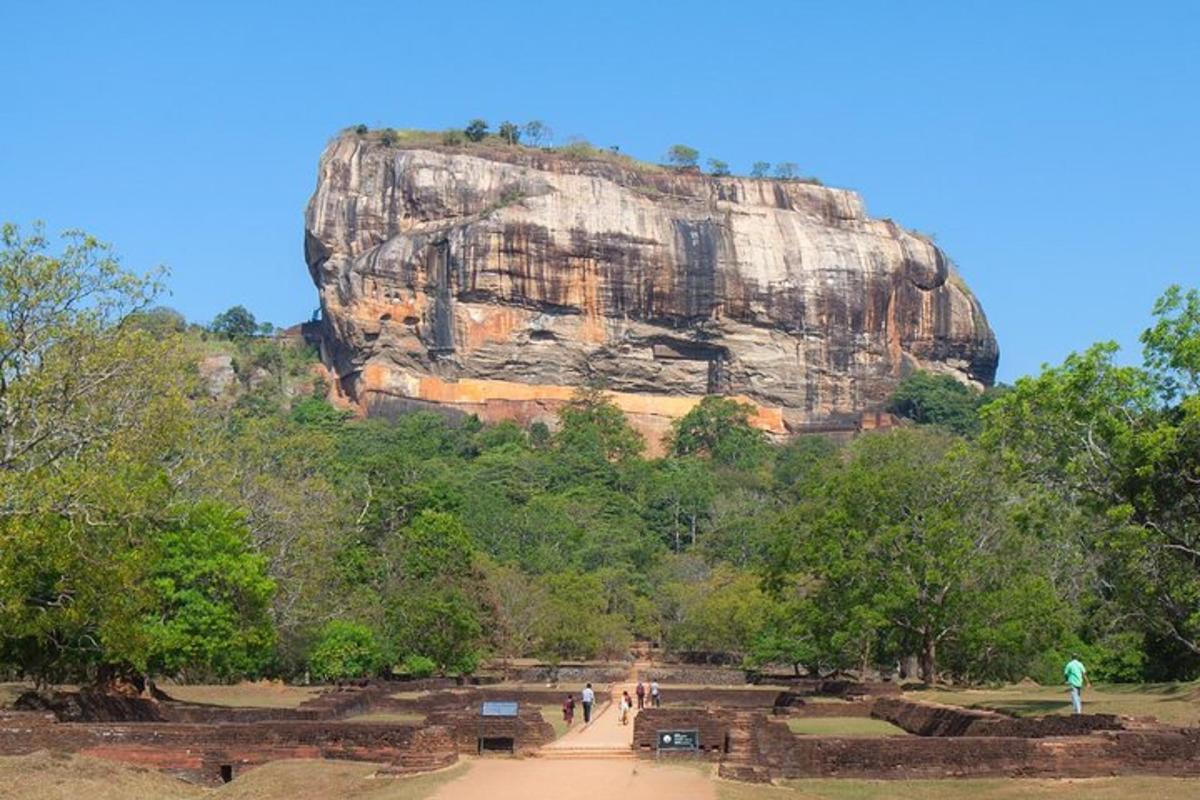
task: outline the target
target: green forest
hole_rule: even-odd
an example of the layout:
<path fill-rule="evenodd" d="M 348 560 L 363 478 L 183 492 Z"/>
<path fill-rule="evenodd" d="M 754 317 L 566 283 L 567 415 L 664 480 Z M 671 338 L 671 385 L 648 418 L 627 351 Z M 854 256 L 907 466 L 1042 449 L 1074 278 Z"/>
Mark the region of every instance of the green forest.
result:
<path fill-rule="evenodd" d="M 5 224 L 0 245 L 0 673 L 47 683 L 90 680 L 119 670 L 196 682 L 266 676 L 326 680 L 385 674 L 469 674 L 491 661 L 533 656 L 549 663 L 624 656 L 635 639 L 657 642 L 669 651 L 746 667 L 816 674 L 894 666 L 915 655 L 923 682 L 1058 681 L 1063 658 L 1078 651 L 1096 678 L 1118 682 L 1200 677 L 1200 291 L 1170 286 L 1148 313 L 1140 357 L 1103 342 L 1008 386 L 979 393 L 945 376 L 917 373 L 903 380 L 888 405 L 902 426 L 839 440 L 810 435 L 775 444 L 748 424 L 748 407 L 710 396 L 673 426 L 666 457 L 652 457 L 601 386 L 581 388 L 553 426 L 486 425 L 427 413 L 361 421 L 331 406 L 311 348 L 272 333 L 237 306 L 203 327 L 163 306 L 163 274 L 128 271 L 106 245 L 80 232 L 55 240 Z M 198 365 L 213 353 L 230 355 L 236 380 L 230 392 L 213 393 Z"/>

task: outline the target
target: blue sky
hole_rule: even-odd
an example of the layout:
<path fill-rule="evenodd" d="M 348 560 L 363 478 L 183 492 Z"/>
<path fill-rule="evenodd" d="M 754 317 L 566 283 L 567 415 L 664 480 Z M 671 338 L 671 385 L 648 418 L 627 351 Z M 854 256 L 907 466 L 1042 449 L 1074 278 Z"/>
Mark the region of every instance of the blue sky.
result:
<path fill-rule="evenodd" d="M 754 160 L 795 161 L 804 172 L 862 192 L 872 213 L 936 235 L 980 298 L 1001 342 L 1001 379 L 1010 380 L 1100 339 L 1116 339 L 1132 351 L 1155 297 L 1171 282 L 1200 285 L 1200 2 L 785 2 L 431 3 L 67 3 L 10 1 L 0 5 L 0 219 L 85 229 L 115 244 L 131 268 L 165 263 L 172 269 L 170 305 L 201 321 L 238 302 L 277 325 L 306 319 L 318 302 L 302 259 L 302 216 L 323 144 L 346 125 L 445 128 L 473 118 L 547 121 L 560 139 L 575 135 L 655 160 L 673 143 L 685 142 L 744 171 Z"/>

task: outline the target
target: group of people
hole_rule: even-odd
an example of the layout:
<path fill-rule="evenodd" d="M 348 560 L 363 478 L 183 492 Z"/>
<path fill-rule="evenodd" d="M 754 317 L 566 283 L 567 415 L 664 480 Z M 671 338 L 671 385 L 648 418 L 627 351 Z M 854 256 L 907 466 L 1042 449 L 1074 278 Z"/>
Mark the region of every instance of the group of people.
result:
<path fill-rule="evenodd" d="M 636 708 L 640 710 L 647 707 L 647 701 L 650 707 L 661 707 L 661 691 L 658 681 L 652 680 L 647 687 L 640 679 L 635 687 Z M 595 699 L 595 693 L 590 681 L 581 692 L 580 705 L 582 706 L 583 720 L 585 725 L 591 722 Z M 627 725 L 634 706 L 634 700 L 625 689 L 619 702 L 619 720 L 622 725 Z M 562 705 L 563 720 L 569 726 L 573 724 L 576 702 L 572 694 L 568 694 Z"/>

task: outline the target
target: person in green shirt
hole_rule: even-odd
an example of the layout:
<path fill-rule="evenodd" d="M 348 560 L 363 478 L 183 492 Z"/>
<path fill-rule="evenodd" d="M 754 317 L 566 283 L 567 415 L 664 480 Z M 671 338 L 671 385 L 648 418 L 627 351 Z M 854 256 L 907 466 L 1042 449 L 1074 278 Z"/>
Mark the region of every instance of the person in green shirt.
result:
<path fill-rule="evenodd" d="M 1078 715 L 1082 713 L 1081 693 L 1085 685 L 1091 686 L 1090 678 L 1088 678 L 1086 669 L 1079 659 L 1078 655 L 1073 655 L 1071 659 L 1064 667 L 1064 676 L 1071 698 L 1074 714 Z"/>

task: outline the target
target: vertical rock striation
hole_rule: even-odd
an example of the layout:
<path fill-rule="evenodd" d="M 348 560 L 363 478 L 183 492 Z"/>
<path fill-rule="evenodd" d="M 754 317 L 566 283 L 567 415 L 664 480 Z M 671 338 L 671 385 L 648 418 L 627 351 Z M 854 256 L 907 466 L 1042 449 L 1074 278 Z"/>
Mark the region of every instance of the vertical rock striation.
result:
<path fill-rule="evenodd" d="M 979 304 L 934 243 L 887 220 L 871 219 L 855 193 L 807 183 L 703 175 L 515 147 L 388 146 L 374 137 L 343 134 L 322 154 L 317 187 L 306 211 L 305 254 L 323 308 L 323 357 L 335 376 L 339 395 L 370 415 L 433 405 L 494 419 L 548 420 L 581 384 L 600 383 L 652 439 L 709 392 L 735 395 L 757 407 L 756 424 L 776 434 L 823 427 L 855 427 L 863 414 L 879 410 L 897 381 L 915 368 L 946 373 L 980 386 L 992 383 L 998 359 L 997 344 Z"/>

